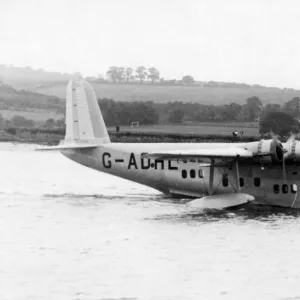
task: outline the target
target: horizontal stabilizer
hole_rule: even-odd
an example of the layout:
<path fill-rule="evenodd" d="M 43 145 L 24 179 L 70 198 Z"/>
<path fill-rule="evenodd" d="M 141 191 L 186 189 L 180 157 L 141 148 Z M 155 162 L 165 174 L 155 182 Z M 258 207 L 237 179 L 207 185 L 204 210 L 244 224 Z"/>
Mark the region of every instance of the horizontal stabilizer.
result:
<path fill-rule="evenodd" d="M 193 208 L 200 209 L 223 209 L 227 208 L 244 204 L 255 199 L 252 195 L 247 194 L 243 193 L 233 193 L 229 194 L 223 194 L 208 196 L 202 198 L 196 199 L 188 203 L 189 206 Z"/>
<path fill-rule="evenodd" d="M 160 151 L 149 153 L 143 155 L 144 158 L 165 159 L 185 159 L 205 157 L 208 158 L 248 158 L 253 157 L 253 152 L 242 148 L 233 148 L 223 147 L 225 148 L 209 149 L 184 150 L 164 151 Z"/>
<path fill-rule="evenodd" d="M 56 151 L 71 150 L 84 149 L 91 148 L 95 148 L 99 146 L 95 144 L 78 144 L 70 145 L 67 144 L 65 145 L 49 146 L 36 148 L 35 150 L 38 151 Z"/>

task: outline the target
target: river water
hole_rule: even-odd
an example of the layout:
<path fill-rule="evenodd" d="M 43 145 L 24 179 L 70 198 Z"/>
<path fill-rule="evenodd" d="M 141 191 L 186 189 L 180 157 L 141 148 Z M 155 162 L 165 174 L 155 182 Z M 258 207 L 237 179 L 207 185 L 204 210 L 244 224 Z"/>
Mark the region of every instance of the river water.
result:
<path fill-rule="evenodd" d="M 152 189 L 83 167 L 54 152 L 33 152 L 35 146 L 1 143 L 0 148 L 0 299 L 60 299 L 93 299 L 237 299 L 300 299 L 300 214 L 296 212 L 270 212 L 266 213 L 238 212 L 191 213 L 184 204 L 175 203 Z"/>

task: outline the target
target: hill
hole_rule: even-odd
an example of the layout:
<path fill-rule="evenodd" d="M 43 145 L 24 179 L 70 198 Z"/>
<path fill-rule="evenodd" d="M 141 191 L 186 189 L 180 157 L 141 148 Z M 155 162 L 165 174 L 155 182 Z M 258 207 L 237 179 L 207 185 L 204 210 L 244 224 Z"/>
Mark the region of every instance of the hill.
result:
<path fill-rule="evenodd" d="M 156 84 L 124 84 L 102 83 L 90 82 L 95 90 L 97 97 L 101 97 L 111 98 L 117 101 L 153 101 L 158 103 L 178 101 L 217 105 L 235 102 L 243 105 L 248 97 L 256 96 L 260 98 L 264 104 L 271 103 L 276 103 L 281 104 L 292 99 L 294 97 L 300 96 L 300 91 L 291 89 L 285 89 L 262 87 L 211 87 L 192 85 L 194 86 L 168 86 Z M 66 83 L 49 83 L 49 84 L 31 88 L 31 90 L 37 92 L 49 95 L 54 95 L 63 98 L 65 97 Z"/>
<path fill-rule="evenodd" d="M 158 103 L 179 101 L 206 104 L 218 105 L 227 104 L 233 102 L 244 105 L 245 99 L 253 96 L 257 96 L 262 100 L 263 104 L 272 103 L 276 103 L 281 104 L 295 97 L 300 96 L 300 91 L 286 88 L 282 89 L 257 85 L 250 85 L 242 83 L 226 82 L 215 82 L 211 81 L 207 82 L 196 81 L 193 85 L 186 86 L 179 80 L 165 80 L 152 84 L 148 82 L 141 84 L 136 82 L 126 83 L 108 83 L 103 79 L 97 81 L 94 77 L 91 82 L 98 98 L 111 98 L 117 101 L 152 101 Z M 0 65 L 0 82 L 10 85 L 17 89 L 25 89 L 36 93 L 54 96 L 64 99 L 67 82 L 74 74 L 55 72 L 49 72 L 41 69 L 35 70 L 29 67 L 20 67 Z"/>
<path fill-rule="evenodd" d="M 65 108 L 65 103 L 59 98 L 55 96 L 46 95 L 39 93 L 23 90 L 18 90 L 8 85 L 4 84 L 0 84 L 0 111 L 2 116 L 6 119 L 11 119 L 15 115 L 20 115 L 32 120 L 37 121 L 47 120 L 45 119 L 52 118 L 57 119 L 62 118 Z"/>

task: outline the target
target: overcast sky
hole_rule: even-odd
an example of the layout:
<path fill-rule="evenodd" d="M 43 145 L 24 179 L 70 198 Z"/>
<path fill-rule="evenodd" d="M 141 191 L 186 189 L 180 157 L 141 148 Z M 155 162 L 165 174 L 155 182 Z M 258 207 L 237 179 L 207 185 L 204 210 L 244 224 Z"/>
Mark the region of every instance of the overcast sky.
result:
<path fill-rule="evenodd" d="M 29 66 L 53 71 L 72 72 L 78 71 L 86 75 L 105 74 L 110 65 L 136 67 L 140 65 L 157 67 L 164 78 L 180 78 L 188 73 L 198 80 L 230 81 L 262 84 L 270 86 L 300 88 L 300 1 L 296 0 L 225 0 L 106 0 L 0 0 L 0 64 L 10 64 L 18 66 Z"/>

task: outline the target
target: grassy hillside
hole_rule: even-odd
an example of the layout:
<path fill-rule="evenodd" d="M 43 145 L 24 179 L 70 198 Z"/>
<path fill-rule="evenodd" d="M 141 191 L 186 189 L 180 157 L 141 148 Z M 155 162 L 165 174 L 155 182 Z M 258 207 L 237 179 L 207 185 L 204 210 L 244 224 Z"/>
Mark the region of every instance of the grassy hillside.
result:
<path fill-rule="evenodd" d="M 111 98 L 117 101 L 143 101 L 166 102 L 171 101 L 194 102 L 205 104 L 215 104 L 213 105 L 226 104 L 232 102 L 243 104 L 246 98 L 253 96 L 259 97 L 265 103 L 277 103 L 281 104 L 297 96 L 300 96 L 300 91 L 289 89 L 282 89 L 266 87 L 255 85 L 251 86 L 246 84 L 213 82 L 206 83 L 198 81 L 196 85 L 190 86 L 179 85 L 137 84 L 138 83 L 126 84 L 99 83 L 93 82 L 92 84 L 96 92 L 97 97 L 101 97 Z M 11 85 L 17 89 L 25 89 L 29 91 L 65 98 L 67 81 L 74 75 L 65 73 L 53 72 L 42 70 L 35 70 L 29 67 L 28 68 L 0 65 L 0 81 L 6 84 Z M 36 97 L 32 94 L 32 98 Z"/>
<path fill-rule="evenodd" d="M 44 95 L 39 93 L 29 91 L 21 90 L 17 90 L 12 87 L 8 85 L 2 84 L 0 87 L 0 112 L 2 116 L 6 119 L 11 119 L 15 115 L 20 115 L 32 120 L 37 121 L 44 121 L 49 118 L 58 119 L 62 118 L 65 108 L 65 103 L 59 98 L 55 96 Z"/>
<path fill-rule="evenodd" d="M 194 102 L 205 104 L 224 104 L 232 102 L 243 104 L 246 98 L 253 96 L 257 96 L 265 103 L 277 103 L 281 104 L 297 96 L 300 96 L 300 91 L 289 89 L 284 89 L 261 87 L 240 88 L 238 87 L 212 87 L 190 86 L 168 86 L 145 84 L 146 85 L 136 84 L 118 84 L 92 83 L 96 93 L 97 97 L 103 97 L 112 98 L 116 101 L 130 101 L 134 100 L 139 101 L 143 101 L 166 102 L 171 101 Z M 59 84 L 50 84 L 37 87 L 32 87 L 32 91 L 60 97 L 64 99 L 65 95 L 66 85 L 61 83 Z"/>

